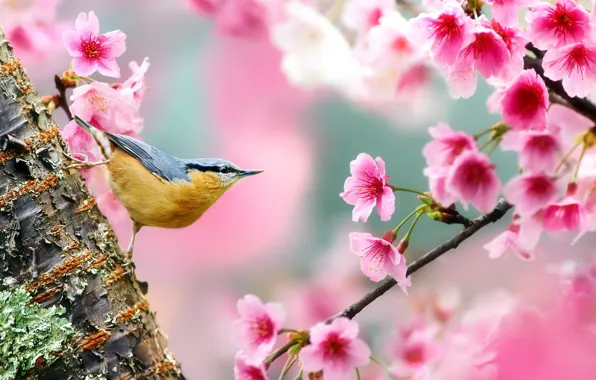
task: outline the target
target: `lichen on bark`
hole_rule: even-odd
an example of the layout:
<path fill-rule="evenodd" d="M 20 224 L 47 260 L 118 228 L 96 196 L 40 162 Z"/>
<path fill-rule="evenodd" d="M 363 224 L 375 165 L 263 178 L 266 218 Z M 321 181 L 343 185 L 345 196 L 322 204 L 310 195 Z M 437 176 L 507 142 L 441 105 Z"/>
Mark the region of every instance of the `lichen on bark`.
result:
<path fill-rule="evenodd" d="M 74 329 L 71 323 L 64 317 L 65 308 L 61 306 L 53 306 L 49 308 L 41 308 L 36 304 L 31 304 L 31 295 L 21 286 L 11 291 L 0 291 L 0 364 L 0 380 L 6 380 L 22 376 L 42 360 L 50 364 L 57 358 L 56 353 L 63 349 L 74 335 Z"/>
<path fill-rule="evenodd" d="M 32 317 L 27 320 L 34 324 L 36 311 L 52 318 L 53 326 L 67 328 L 60 321 L 67 321 L 73 333 L 70 339 L 66 339 L 66 329 L 48 338 L 50 351 L 28 352 L 24 354 L 14 348 L 11 357 L 0 355 L 0 368 L 18 368 L 15 378 L 58 379 L 182 379 L 179 366 L 168 351 L 166 340 L 159 329 L 143 290 L 135 275 L 123 266 L 123 257 L 112 229 L 100 211 L 77 169 L 65 169 L 62 152 L 68 150 L 61 138 L 59 129 L 44 106 L 0 28 L 0 291 L 8 300 L 27 303 L 31 308 L 20 309 Z M 28 327 L 23 330 L 22 342 L 32 342 L 27 336 L 32 330 Z"/>

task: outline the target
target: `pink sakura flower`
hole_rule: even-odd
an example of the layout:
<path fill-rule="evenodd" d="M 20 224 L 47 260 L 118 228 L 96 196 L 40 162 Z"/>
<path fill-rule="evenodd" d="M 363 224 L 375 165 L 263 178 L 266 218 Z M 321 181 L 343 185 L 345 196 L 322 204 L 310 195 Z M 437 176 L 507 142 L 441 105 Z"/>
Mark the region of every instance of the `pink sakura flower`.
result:
<path fill-rule="evenodd" d="M 138 63 L 135 61 L 130 61 L 129 66 L 133 74 L 123 83 L 116 89 L 123 90 L 129 90 L 133 93 L 133 97 L 137 105 L 140 106 L 144 96 L 144 94 L 147 89 L 145 82 L 145 75 L 148 70 L 150 64 L 148 58 L 145 58 L 139 67 Z"/>
<path fill-rule="evenodd" d="M 590 34 L 589 16 L 583 7 L 573 0 L 559 0 L 554 4 L 539 2 L 531 6 L 527 15 L 528 27 L 526 31 L 534 46 L 542 50 L 561 47 L 581 41 Z"/>
<path fill-rule="evenodd" d="M 250 362 L 244 353 L 241 351 L 236 354 L 235 358 L 234 371 L 235 380 L 269 380 L 269 377 L 267 375 L 263 364 L 255 364 Z"/>
<path fill-rule="evenodd" d="M 375 161 L 369 154 L 361 153 L 350 164 L 350 168 L 351 176 L 346 179 L 344 186 L 344 192 L 340 194 L 346 203 L 355 206 L 353 212 L 353 221 L 361 220 L 366 222 L 376 204 L 377 209 L 382 221 L 386 221 L 390 219 L 395 210 L 395 196 L 393 190 L 387 182 L 390 177 L 386 175 L 385 166 L 385 162 L 378 156 Z"/>
<path fill-rule="evenodd" d="M 542 78 L 535 73 L 534 69 L 525 70 L 513 81 L 508 86 L 504 91 L 501 101 L 502 114 L 504 122 L 510 125 L 512 129 L 534 129 L 541 130 L 546 127 L 546 119 L 547 109 L 550 104 L 548 91 Z"/>
<path fill-rule="evenodd" d="M 447 191 L 446 186 L 446 181 L 449 168 L 447 167 L 429 166 L 424 169 L 423 174 L 429 178 L 429 189 L 432 195 L 434 200 L 444 207 L 448 207 L 452 204 L 457 201 L 457 197 Z"/>
<path fill-rule="evenodd" d="M 91 161 L 96 161 L 98 157 L 96 153 L 94 152 L 95 144 L 93 137 L 77 125 L 75 121 L 73 120 L 66 125 L 62 131 L 62 136 L 69 146 L 70 152 L 76 156 L 80 156 L 84 159 Z"/>
<path fill-rule="evenodd" d="M 411 43 L 408 39 L 409 29 L 409 25 L 406 19 L 397 11 L 393 11 L 388 13 L 381 18 L 379 25 L 371 29 L 363 41 L 361 49 L 362 51 L 358 58 L 368 64 L 376 68 L 387 69 L 400 69 L 411 61 L 422 57 L 418 48 Z"/>
<path fill-rule="evenodd" d="M 73 58 L 73 69 L 77 75 L 86 77 L 97 71 L 104 76 L 115 77 L 120 77 L 120 70 L 115 59 L 124 53 L 126 35 L 118 30 L 99 35 L 99 21 L 94 12 L 92 10 L 88 15 L 84 13 L 80 13 L 75 22 L 75 30 L 66 31 L 63 35 L 63 39 L 68 52 Z"/>
<path fill-rule="evenodd" d="M 139 132 L 142 127 L 142 120 L 138 114 L 138 107 L 134 100 L 134 93 L 129 90 L 118 90 L 113 88 L 106 83 L 95 81 L 88 85 L 83 85 L 74 89 L 71 97 L 72 103 L 70 108 L 73 114 L 82 118 L 101 130 L 114 133 L 129 134 L 134 134 Z"/>
<path fill-rule="evenodd" d="M 493 19 L 503 25 L 509 26 L 510 25 L 517 25 L 518 21 L 518 14 L 520 9 L 528 5 L 534 1 L 532 0 L 487 0 L 486 3 L 492 5 L 492 13 Z"/>
<path fill-rule="evenodd" d="M 473 22 L 465 13 L 459 3 L 455 2 L 446 2 L 441 11 L 431 14 L 427 14 L 423 13 L 415 18 L 410 20 L 410 25 L 411 33 L 409 37 L 414 44 L 418 46 L 431 45 L 431 49 L 435 62 L 442 67 L 446 67 L 454 64 L 460 51 L 473 28 Z"/>
<path fill-rule="evenodd" d="M 357 323 L 346 318 L 336 318 L 329 324 L 322 322 L 314 326 L 310 330 L 310 344 L 302 349 L 299 354 L 299 358 L 302 363 L 304 371 L 308 373 L 317 372 L 322 370 L 325 380 L 344 380 L 350 378 L 355 368 L 363 366 L 369 363 L 371 352 L 365 342 L 357 338 L 359 328 Z"/>
<path fill-rule="evenodd" d="M 394 343 L 391 349 L 392 353 L 396 360 L 391 369 L 391 373 L 398 378 L 409 378 L 422 372 L 426 368 L 432 365 L 435 360 L 438 359 L 440 348 L 437 342 L 436 337 L 438 331 L 437 327 L 420 324 L 402 331 L 398 342 Z"/>
<path fill-rule="evenodd" d="M 507 229 L 482 247 L 488 251 L 490 259 L 494 259 L 499 258 L 509 250 L 510 250 L 520 258 L 525 261 L 531 261 L 535 259 L 535 253 L 533 249 L 528 248 L 524 242 L 520 237 L 520 225 L 513 223 Z"/>
<path fill-rule="evenodd" d="M 277 336 L 285 320 L 285 312 L 281 304 L 275 303 L 271 303 L 263 304 L 259 298 L 253 295 L 247 295 L 237 303 L 237 309 L 241 318 L 234 323 L 236 337 L 241 344 L 248 360 L 255 363 L 261 362 L 272 350 L 277 339 Z"/>
<path fill-rule="evenodd" d="M 434 139 L 425 145 L 422 152 L 429 166 L 450 166 L 457 157 L 462 153 L 469 150 L 476 150 L 476 143 L 473 137 L 462 131 L 453 131 L 448 124 L 440 122 L 436 127 L 429 127 L 429 134 Z"/>
<path fill-rule="evenodd" d="M 190 7 L 202 15 L 212 15 L 216 13 L 227 0 L 186 0 Z"/>
<path fill-rule="evenodd" d="M 554 81 L 562 80 L 563 87 L 570 96 L 584 97 L 588 95 L 591 88 L 596 80 L 596 45 L 589 41 L 585 41 L 557 48 L 551 48 L 545 54 L 543 60 L 544 75 Z"/>
<path fill-rule="evenodd" d="M 505 66 L 502 76 L 507 79 L 516 77 L 523 70 L 524 66 L 523 56 L 525 56 L 526 46 L 530 40 L 526 36 L 523 30 L 516 26 L 504 26 L 500 24 L 493 18 L 490 23 L 490 27 L 502 38 L 510 54 L 511 58 L 510 63 Z"/>
<path fill-rule="evenodd" d="M 509 183 L 504 186 L 503 191 L 505 199 L 514 205 L 517 212 L 520 216 L 531 216 L 548 204 L 555 201 L 558 197 L 559 189 L 554 179 L 542 173 L 530 173 L 532 172 L 518 175 L 512 179 Z"/>
<path fill-rule="evenodd" d="M 379 24 L 382 17 L 392 11 L 396 10 L 396 3 L 392 0 L 350 0 L 345 4 L 341 18 L 343 24 L 349 28 L 357 31 L 363 35 L 373 27 Z"/>
<path fill-rule="evenodd" d="M 215 18 L 216 30 L 223 35 L 230 36 L 248 38 L 259 38 L 267 35 L 268 29 L 268 10 L 266 6 L 267 2 L 255 0 L 227 0 L 219 8 Z"/>
<path fill-rule="evenodd" d="M 494 165 L 490 164 L 490 159 L 483 153 L 475 151 L 466 151 L 456 158 L 448 172 L 446 180 L 446 190 L 457 197 L 467 210 L 468 203 L 472 203 L 479 212 L 490 212 L 496 205 L 501 186 L 501 181 L 494 171 Z"/>
<path fill-rule="evenodd" d="M 584 231 L 588 223 L 588 215 L 583 205 L 578 200 L 571 196 L 567 196 L 560 201 L 560 202 L 548 205 L 545 208 L 542 215 L 542 225 L 545 230 L 551 230 Z"/>
<path fill-rule="evenodd" d="M 547 118 L 547 122 L 550 130 L 557 132 L 557 137 L 561 140 L 561 144 L 564 149 L 570 148 L 576 144 L 578 138 L 589 130 L 594 124 L 591 120 L 579 114 L 578 112 L 563 105 L 556 104 L 552 104 L 548 111 Z"/>
<path fill-rule="evenodd" d="M 459 52 L 455 64 L 448 68 L 448 80 L 452 96 L 459 97 L 468 97 L 472 95 L 475 90 L 477 81 L 474 71 L 475 69 L 486 78 L 495 77 L 500 77 L 506 70 L 511 61 L 511 55 L 503 39 L 491 28 L 484 26 L 481 24 L 476 25 L 473 32 Z M 482 16 L 480 16 L 481 21 L 487 20 Z"/>
<path fill-rule="evenodd" d="M 544 131 L 535 131 L 521 132 L 510 131 L 505 134 L 500 145 L 503 150 L 507 151 L 511 150 L 519 153 L 519 165 L 524 169 L 535 172 L 540 172 L 553 173 L 560 160 L 560 154 L 562 147 L 558 134 L 546 130 Z"/>
<path fill-rule="evenodd" d="M 376 237 L 368 233 L 350 233 L 349 237 L 350 241 L 350 250 L 355 254 L 362 257 L 361 262 L 361 269 L 364 275 L 374 282 L 378 282 L 385 278 L 388 274 L 394 278 L 405 293 L 407 294 L 407 288 L 412 284 L 409 275 L 406 279 L 407 266 L 405 257 L 392 243 L 393 235 L 391 230 L 381 238 Z"/>

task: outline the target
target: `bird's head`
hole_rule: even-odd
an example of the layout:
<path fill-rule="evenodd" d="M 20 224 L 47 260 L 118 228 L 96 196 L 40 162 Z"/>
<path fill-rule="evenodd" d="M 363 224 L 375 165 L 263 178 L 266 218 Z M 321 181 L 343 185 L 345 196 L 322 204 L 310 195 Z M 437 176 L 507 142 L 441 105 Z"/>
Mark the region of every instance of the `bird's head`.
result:
<path fill-rule="evenodd" d="M 263 170 L 249 170 L 241 169 L 233 163 L 226 160 L 215 158 L 203 158 L 201 159 L 188 160 L 186 163 L 189 176 L 193 182 L 201 181 L 203 186 L 210 188 L 227 188 L 243 178 L 261 173 Z"/>

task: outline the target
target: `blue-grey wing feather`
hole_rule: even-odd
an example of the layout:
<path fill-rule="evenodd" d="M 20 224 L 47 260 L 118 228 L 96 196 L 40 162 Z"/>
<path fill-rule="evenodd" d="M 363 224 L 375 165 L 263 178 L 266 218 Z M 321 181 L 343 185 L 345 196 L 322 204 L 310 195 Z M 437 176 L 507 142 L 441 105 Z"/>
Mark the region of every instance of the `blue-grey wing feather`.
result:
<path fill-rule="evenodd" d="M 190 181 L 187 172 L 187 167 L 184 161 L 160 150 L 152 146 L 125 135 L 106 133 L 110 141 L 119 148 L 135 158 L 148 170 L 157 177 L 163 180 L 170 181 Z"/>

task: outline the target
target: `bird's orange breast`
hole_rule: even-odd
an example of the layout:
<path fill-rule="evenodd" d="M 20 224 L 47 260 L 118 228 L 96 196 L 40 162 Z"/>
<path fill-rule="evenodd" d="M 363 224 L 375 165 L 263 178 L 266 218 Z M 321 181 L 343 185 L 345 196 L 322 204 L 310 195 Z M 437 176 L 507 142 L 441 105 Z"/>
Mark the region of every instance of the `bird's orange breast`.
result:
<path fill-rule="evenodd" d="M 223 194 L 229 187 L 221 187 L 219 180 L 215 174 L 207 172 L 192 171 L 190 174 L 191 182 L 178 181 L 174 182 L 162 181 L 150 172 L 134 158 L 116 147 L 108 165 L 110 176 L 110 186 L 117 197 L 127 210 L 131 218 L 141 225 L 166 228 L 178 228 L 185 227 L 193 223 L 203 215 Z"/>

